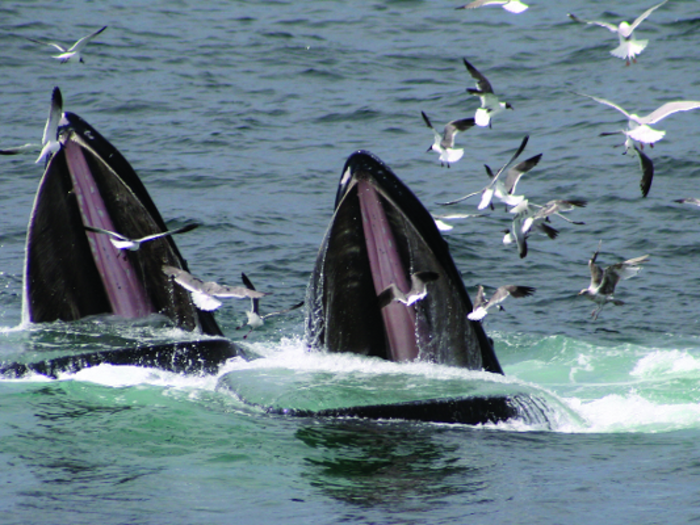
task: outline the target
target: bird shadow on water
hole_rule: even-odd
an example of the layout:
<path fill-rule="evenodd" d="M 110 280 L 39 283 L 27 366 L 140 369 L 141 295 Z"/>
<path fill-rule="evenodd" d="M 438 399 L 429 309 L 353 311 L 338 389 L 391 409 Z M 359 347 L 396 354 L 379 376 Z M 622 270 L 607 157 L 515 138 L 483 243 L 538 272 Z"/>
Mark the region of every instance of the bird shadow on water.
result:
<path fill-rule="evenodd" d="M 442 499 L 459 496 L 461 502 L 478 503 L 491 501 L 485 491 L 488 487 L 487 472 L 492 467 L 484 457 L 464 457 L 464 451 L 457 445 L 440 443 L 434 428 L 415 424 L 356 420 L 325 420 L 302 426 L 295 436 L 310 448 L 304 459 L 306 470 L 302 476 L 313 486 L 329 497 L 366 508 L 403 506 L 407 510 L 432 509 Z"/>

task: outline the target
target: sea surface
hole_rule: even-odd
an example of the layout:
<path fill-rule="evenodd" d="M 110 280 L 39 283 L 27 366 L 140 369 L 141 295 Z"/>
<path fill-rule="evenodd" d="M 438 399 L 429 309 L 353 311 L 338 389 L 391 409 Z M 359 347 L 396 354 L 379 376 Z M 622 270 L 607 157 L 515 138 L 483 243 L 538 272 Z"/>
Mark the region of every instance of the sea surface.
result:
<path fill-rule="evenodd" d="M 270 415 L 219 386 L 223 375 L 239 376 L 247 396 L 260 402 L 282 402 L 292 391 L 295 403 L 316 408 L 328 397 L 383 401 L 412 392 L 458 394 L 473 381 L 493 381 L 489 374 L 421 363 L 399 364 L 353 356 L 307 352 L 303 342 L 303 310 L 271 320 L 243 341 L 246 301 L 228 301 L 215 315 L 226 335 L 261 357 L 255 361 L 229 360 L 216 376 L 184 376 L 156 370 L 104 365 L 52 380 L 39 376 L 0 380 L 0 522 L 8 524 L 188 524 L 237 523 L 518 524 L 522 523 L 613 524 L 698 523 L 700 508 L 700 208 L 673 201 L 700 195 L 700 111 L 676 114 L 656 125 L 668 135 L 646 152 L 657 170 L 649 196 L 641 198 L 639 161 L 619 147 L 624 136 L 598 136 L 627 126 L 622 114 L 573 92 L 602 96 L 644 116 L 669 100 L 700 100 L 700 2 L 672 0 L 653 13 L 635 32 L 650 44 L 630 67 L 608 52 L 618 45 L 616 36 L 602 28 L 575 24 L 566 15 L 617 22 L 636 18 L 651 2 L 581 0 L 536 3 L 518 16 L 497 7 L 455 11 L 458 2 L 415 0 L 375 2 L 328 1 L 119 0 L 49 2 L 25 0 L 0 2 L 0 148 L 40 140 L 53 86 L 61 87 L 65 109 L 81 115 L 120 150 L 136 170 L 168 223 L 198 221 L 202 227 L 176 240 L 195 275 L 236 285 L 243 270 L 262 291 L 274 292 L 262 305 L 269 310 L 283 308 L 303 299 L 319 245 L 331 217 L 337 184 L 346 158 L 355 150 L 368 149 L 389 165 L 433 213 L 476 213 L 477 198 L 447 209 L 435 204 L 481 189 L 488 182 L 483 165 L 496 169 L 508 160 L 526 134 L 531 138 L 522 159 L 542 153 L 540 164 L 522 179 L 517 190 L 539 204 L 556 198 L 588 200 L 588 205 L 566 215 L 583 226 L 552 218 L 561 235 L 554 241 L 533 233 L 525 260 L 501 238 L 511 219 L 501 204 L 481 217 L 453 221 L 446 238 L 472 298 L 479 283 L 490 291 L 506 282 L 537 287 L 534 297 L 507 301 L 503 312 L 492 311 L 484 322 L 505 372 L 503 388 L 527 388 L 548 400 L 548 424 L 507 423 L 479 426 L 345 419 L 312 419 Z M 0 158 L 0 362 L 109 348 L 137 341 L 189 340 L 194 336 L 153 320 L 137 323 L 105 318 L 44 325 L 21 324 L 25 229 L 42 170 L 31 155 Z M 440 129 L 449 120 L 473 116 L 479 100 L 464 91 L 475 85 L 462 64 L 465 56 L 515 108 L 494 117 L 492 128 L 474 128 L 456 137 L 465 157 L 447 170 L 428 149 L 434 137 L 419 115 L 424 110 Z M 649 253 L 650 259 L 638 276 L 620 284 L 616 297 L 626 305 L 606 307 L 594 322 L 590 315 L 595 304 L 576 294 L 590 282 L 587 262 L 600 243 L 603 266 Z M 85 63 L 58 64 L 52 49 L 21 37 L 55 40 L 68 44 L 106 24 L 109 28 L 85 49 Z"/>

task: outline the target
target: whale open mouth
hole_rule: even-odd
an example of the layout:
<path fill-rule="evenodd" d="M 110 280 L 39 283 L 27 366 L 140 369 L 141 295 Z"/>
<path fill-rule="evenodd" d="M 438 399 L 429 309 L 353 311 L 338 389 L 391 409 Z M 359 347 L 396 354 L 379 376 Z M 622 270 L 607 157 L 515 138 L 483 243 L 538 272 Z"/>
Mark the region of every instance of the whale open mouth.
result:
<path fill-rule="evenodd" d="M 480 324 L 466 319 L 472 305 L 448 249 L 431 216 L 409 189 L 379 159 L 363 151 L 351 155 L 343 169 L 334 214 L 319 252 L 307 296 L 307 337 L 311 344 L 333 351 L 348 351 L 398 361 L 424 360 L 502 373 L 491 344 Z M 427 295 L 412 304 L 395 301 L 383 306 L 376 298 L 388 287 L 394 285 L 404 294 L 411 289 L 411 276 L 420 272 L 433 272 L 439 276 L 427 285 Z"/>
<path fill-rule="evenodd" d="M 85 231 L 86 225 L 120 233 L 131 238 L 138 238 L 167 230 L 165 223 L 137 175 L 121 154 L 93 128 L 78 116 L 67 112 L 61 122 L 61 148 L 49 161 L 37 191 L 28 229 L 24 281 L 24 319 L 30 322 L 71 321 L 90 315 L 109 313 L 127 318 L 140 318 L 156 313 L 164 314 L 178 326 L 188 330 L 200 329 L 207 334 L 222 335 L 211 314 L 198 311 L 192 304 L 186 291 L 175 285 L 160 271 L 163 264 L 187 268 L 172 238 L 168 237 L 143 244 L 138 251 L 119 250 L 110 241 L 108 236 Z"/>

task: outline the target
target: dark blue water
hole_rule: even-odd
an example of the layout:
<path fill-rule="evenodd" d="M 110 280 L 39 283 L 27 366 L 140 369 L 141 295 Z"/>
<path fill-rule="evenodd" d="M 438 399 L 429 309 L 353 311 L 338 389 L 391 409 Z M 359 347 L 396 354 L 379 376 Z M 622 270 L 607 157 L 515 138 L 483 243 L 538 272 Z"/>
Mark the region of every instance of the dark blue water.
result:
<path fill-rule="evenodd" d="M 554 198 L 587 199 L 588 206 L 569 215 L 583 227 L 554 218 L 558 240 L 533 235 L 526 260 L 500 242 L 510 217 L 500 208 L 478 219 L 455 221 L 446 236 L 468 290 L 510 282 L 537 287 L 534 297 L 510 302 L 485 320 L 507 377 L 498 388 L 527 388 L 548 400 L 550 424 L 542 426 L 517 422 L 478 428 L 398 422 L 295 419 L 264 414 L 218 386 L 218 377 L 234 373 L 250 396 L 316 406 L 324 400 L 458 392 L 463 383 L 494 380 L 485 374 L 423 364 L 400 365 L 346 356 L 304 353 L 302 312 L 272 320 L 241 343 L 264 357 L 254 363 L 228 362 L 217 377 L 183 377 L 155 370 L 103 366 L 51 381 L 38 377 L 0 381 L 0 519 L 5 523 L 459 523 L 685 523 L 699 519 L 700 351 L 697 298 L 700 287 L 700 208 L 673 203 L 674 199 L 697 195 L 699 111 L 673 115 L 656 126 L 668 135 L 647 152 L 657 171 L 648 199 L 640 197 L 638 161 L 615 147 L 623 138 L 597 136 L 626 126 L 621 113 L 572 94 L 572 90 L 606 98 L 643 115 L 672 99 L 700 100 L 700 5 L 694 0 L 673 0 L 655 12 L 636 32 L 650 43 L 632 67 L 610 55 L 617 38 L 601 28 L 573 24 L 565 13 L 613 22 L 633 19 L 651 4 L 589 1 L 535 5 L 519 16 L 495 7 L 455 12 L 456 4 L 407 0 L 361 5 L 349 2 L 5 2 L 0 5 L 0 147 L 40 140 L 52 87 L 61 86 L 66 109 L 83 116 L 122 152 L 138 172 L 167 221 L 199 221 L 203 226 L 176 241 L 196 275 L 233 284 L 244 270 L 259 289 L 274 291 L 264 306 L 275 310 L 301 300 L 331 212 L 340 171 L 347 156 L 360 147 L 376 153 L 406 182 L 433 213 L 443 212 L 433 204 L 479 190 L 488 182 L 482 167 L 504 164 L 526 134 L 531 136 L 524 158 L 543 152 L 542 162 L 522 179 L 517 190 L 540 204 Z M 126 340 L 174 340 L 189 335 L 155 325 L 136 326 L 103 319 L 46 326 L 21 325 L 21 297 L 26 225 L 41 171 L 30 156 L 0 158 L 0 360 L 10 360 L 55 350 L 94 350 Z M 476 65 L 515 109 L 495 117 L 492 129 L 474 128 L 457 137 L 466 156 L 448 171 L 426 150 L 433 138 L 419 115 L 423 109 L 436 125 L 472 115 L 479 102 L 464 91 L 473 84 L 462 63 L 463 56 Z M 602 265 L 649 253 L 652 259 L 638 276 L 620 285 L 618 296 L 627 305 L 605 308 L 595 323 L 589 317 L 594 304 L 576 294 L 590 281 L 586 262 L 601 241 Z M 17 35 L 70 42 L 106 24 L 110 27 L 86 48 L 85 64 L 58 64 L 52 51 Z M 216 313 L 223 330 L 237 342 L 246 304 L 228 302 Z M 476 200 L 448 211 L 476 213 Z"/>

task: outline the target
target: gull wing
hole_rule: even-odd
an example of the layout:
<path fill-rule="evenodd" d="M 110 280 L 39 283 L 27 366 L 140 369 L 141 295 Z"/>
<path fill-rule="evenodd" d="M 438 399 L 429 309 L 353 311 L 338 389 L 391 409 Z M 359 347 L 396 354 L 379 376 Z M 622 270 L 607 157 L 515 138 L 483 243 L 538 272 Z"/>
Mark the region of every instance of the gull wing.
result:
<path fill-rule="evenodd" d="M 74 44 L 65 52 L 77 52 L 81 50 L 93 39 L 99 34 L 103 32 L 108 26 L 103 26 L 102 28 L 80 39 Z"/>
<path fill-rule="evenodd" d="M 45 145 L 49 142 L 57 139 L 58 127 L 60 121 L 63 113 L 63 103 L 61 91 L 58 87 L 54 87 L 52 94 L 51 103 L 49 113 L 43 133 L 42 140 L 42 145 Z"/>
<path fill-rule="evenodd" d="M 181 269 L 166 265 L 163 265 L 163 272 L 174 279 L 180 286 L 193 293 L 198 294 L 203 294 L 216 297 L 251 298 L 259 298 L 269 294 L 242 287 L 233 287 L 226 285 L 221 285 L 212 281 L 206 282 Z"/>
<path fill-rule="evenodd" d="M 456 204 L 465 200 L 471 197 L 479 194 L 483 192 L 480 189 L 479 191 L 471 193 L 460 198 L 452 201 L 444 202 L 435 203 L 442 206 L 448 206 Z"/>
<path fill-rule="evenodd" d="M 530 170 L 537 165 L 543 154 L 539 154 L 524 161 L 511 168 L 508 170 L 505 182 L 505 186 L 507 193 L 512 194 L 515 190 L 517 184 L 522 175 Z"/>
<path fill-rule="evenodd" d="M 455 120 L 450 122 L 445 126 L 443 138 L 440 145 L 444 148 L 452 148 L 454 145 L 454 140 L 457 133 L 461 131 L 466 131 L 475 125 L 475 118 L 466 118 L 465 119 Z"/>
<path fill-rule="evenodd" d="M 687 111 L 700 108 L 700 101 L 675 101 L 666 103 L 648 115 L 637 120 L 641 124 L 653 124 L 672 114 L 679 112 Z"/>
<path fill-rule="evenodd" d="M 662 2 L 650 8 L 643 13 L 636 19 L 634 21 L 629 27 L 623 34 L 624 37 L 629 37 L 634 30 L 654 11 L 666 3 L 669 0 L 663 0 Z"/>
<path fill-rule="evenodd" d="M 145 242 L 168 236 L 191 231 L 197 228 L 200 225 L 197 223 L 191 223 L 176 229 L 158 233 L 152 234 L 136 240 L 136 242 Z"/>
<path fill-rule="evenodd" d="M 614 103 L 605 99 L 581 93 L 573 92 L 577 95 L 589 98 L 599 103 L 606 105 L 615 109 L 619 111 L 625 115 L 629 119 L 635 120 L 641 124 L 644 124 L 644 122 L 640 122 L 639 117 L 633 115 L 629 113 L 621 107 Z"/>
<path fill-rule="evenodd" d="M 25 143 L 24 145 L 16 147 L 4 149 L 0 149 L 0 155 L 14 155 L 22 153 L 26 151 L 37 151 L 41 149 L 41 144 L 35 143 Z"/>
<path fill-rule="evenodd" d="M 596 25 L 605 28 L 614 33 L 618 33 L 618 26 L 606 22 L 600 21 L 593 21 L 579 18 L 573 14 L 569 13 L 568 12 L 567 16 L 574 21 L 579 23 L 591 25 Z"/>
<path fill-rule="evenodd" d="M 89 231 L 96 233 L 105 234 L 119 241 L 125 241 L 123 242 L 133 243 L 134 241 L 116 232 L 111 231 L 96 227 L 88 225 L 84 225 L 84 228 Z"/>
<path fill-rule="evenodd" d="M 270 317 L 281 315 L 282 315 L 299 308 L 303 306 L 304 305 L 304 301 L 302 301 L 288 308 L 281 310 L 268 313 L 260 317 L 263 319 L 266 319 Z M 259 301 L 256 299 L 254 299 L 254 301 Z"/>
<path fill-rule="evenodd" d="M 599 252 L 602 241 L 600 241 L 598 249 L 594 253 L 588 263 L 589 268 L 591 276 L 591 282 L 589 288 L 596 288 L 600 286 L 603 280 L 603 270 L 595 263 Z"/>
<path fill-rule="evenodd" d="M 633 145 L 634 150 L 637 154 L 642 172 L 642 177 L 640 181 L 640 187 L 643 197 L 647 197 L 652 184 L 654 172 L 654 165 L 650 158 L 645 154 L 635 145 Z"/>
<path fill-rule="evenodd" d="M 251 280 L 247 276 L 246 274 L 242 272 L 241 277 L 245 287 L 251 290 L 256 290 L 256 289 Z M 259 299 L 251 298 L 251 309 L 253 313 L 259 316 Z"/>
<path fill-rule="evenodd" d="M 467 90 L 472 94 L 476 94 L 493 93 L 493 89 L 491 85 L 484 75 L 480 73 L 477 69 L 464 58 L 463 59 L 464 63 L 468 71 L 472 77 L 476 80 L 477 90 L 469 89 Z"/>
<path fill-rule="evenodd" d="M 35 43 L 51 46 L 63 53 L 67 52 L 67 48 L 57 43 L 51 42 L 35 39 L 28 37 L 22 37 L 25 38 L 25 39 Z"/>
<path fill-rule="evenodd" d="M 489 300 L 485 307 L 487 309 L 504 301 L 509 295 L 518 298 L 529 296 L 535 292 L 535 288 L 526 286 L 508 285 L 500 286 Z"/>
<path fill-rule="evenodd" d="M 484 289 L 482 285 L 479 285 L 473 306 L 473 310 L 476 310 L 481 306 L 486 303 L 486 301 L 484 293 Z"/>

